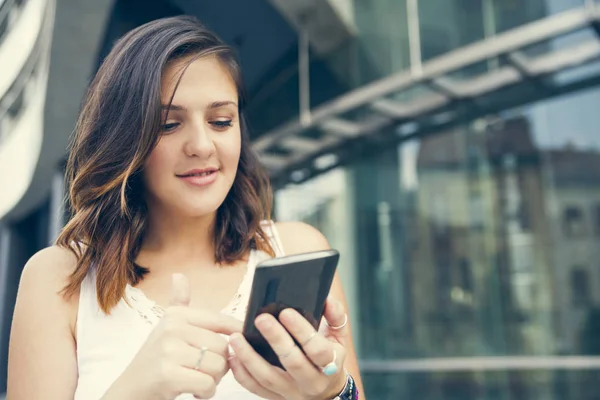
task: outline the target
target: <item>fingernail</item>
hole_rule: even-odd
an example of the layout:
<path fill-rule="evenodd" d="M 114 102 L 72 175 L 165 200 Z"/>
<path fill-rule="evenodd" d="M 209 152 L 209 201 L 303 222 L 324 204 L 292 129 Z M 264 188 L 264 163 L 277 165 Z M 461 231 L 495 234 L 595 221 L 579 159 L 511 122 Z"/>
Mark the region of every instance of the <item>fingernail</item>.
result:
<path fill-rule="evenodd" d="M 228 361 L 232 361 L 236 356 L 235 352 L 233 351 L 231 351 L 228 357 Z"/>
<path fill-rule="evenodd" d="M 280 318 L 282 318 L 288 323 L 294 323 L 296 318 L 296 313 L 291 309 L 287 309 L 281 312 Z"/>
<path fill-rule="evenodd" d="M 272 326 L 272 322 L 269 317 L 263 316 L 259 316 L 255 321 L 256 326 L 260 329 L 266 329 L 271 327 Z"/>
<path fill-rule="evenodd" d="M 234 348 L 239 346 L 241 342 L 241 340 L 239 336 L 237 335 L 232 335 L 230 338 L 229 342 L 232 347 Z"/>

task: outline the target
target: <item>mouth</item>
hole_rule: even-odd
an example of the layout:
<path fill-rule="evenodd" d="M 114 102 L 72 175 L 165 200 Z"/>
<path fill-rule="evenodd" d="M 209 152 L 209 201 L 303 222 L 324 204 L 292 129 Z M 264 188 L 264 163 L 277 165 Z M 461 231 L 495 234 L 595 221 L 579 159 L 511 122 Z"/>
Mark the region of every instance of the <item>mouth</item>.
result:
<path fill-rule="evenodd" d="M 176 174 L 177 178 L 180 179 L 187 184 L 196 187 L 205 187 L 211 184 L 217 180 L 219 170 L 218 168 L 210 167 L 211 168 L 197 169 L 188 171 L 182 174 Z"/>
<path fill-rule="evenodd" d="M 208 176 L 217 172 L 218 172 L 218 168 L 207 168 L 209 169 L 198 170 L 194 170 L 181 174 L 177 174 L 176 176 L 181 178 L 190 177 L 203 177 Z"/>

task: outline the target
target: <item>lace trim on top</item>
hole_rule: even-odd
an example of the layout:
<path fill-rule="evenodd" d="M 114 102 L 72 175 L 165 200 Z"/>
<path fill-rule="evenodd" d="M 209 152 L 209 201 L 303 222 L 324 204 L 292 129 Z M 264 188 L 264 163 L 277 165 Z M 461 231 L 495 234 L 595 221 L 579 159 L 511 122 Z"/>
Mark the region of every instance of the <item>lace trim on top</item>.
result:
<path fill-rule="evenodd" d="M 151 325 L 157 324 L 164 315 L 166 311 L 164 307 L 147 297 L 144 292 L 140 289 L 127 284 L 125 290 L 125 302 L 147 323 Z M 251 250 L 242 280 L 236 292 L 225 308 L 220 311 L 223 313 L 229 315 L 235 314 L 239 308 L 243 298 L 249 294 L 252 281 L 253 273 L 255 266 L 255 250 Z"/>

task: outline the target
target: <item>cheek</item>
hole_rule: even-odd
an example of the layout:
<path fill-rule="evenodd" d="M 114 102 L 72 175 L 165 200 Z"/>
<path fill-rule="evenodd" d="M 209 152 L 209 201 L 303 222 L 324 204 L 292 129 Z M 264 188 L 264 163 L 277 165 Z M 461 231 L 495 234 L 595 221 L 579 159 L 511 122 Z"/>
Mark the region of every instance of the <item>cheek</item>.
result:
<path fill-rule="evenodd" d="M 237 170 L 241 152 L 241 140 L 239 134 L 237 137 L 233 135 L 224 140 L 220 141 L 217 146 L 218 150 L 218 156 L 222 165 L 226 170 L 228 175 L 234 174 Z"/>
<path fill-rule="evenodd" d="M 241 153 L 241 135 L 239 135 L 236 141 L 235 146 L 232 146 L 232 155 L 231 153 L 232 162 L 235 163 L 237 169 Z"/>
<path fill-rule="evenodd" d="M 170 158 L 166 148 L 159 143 L 156 147 L 152 152 L 146 161 L 144 168 L 144 177 L 146 182 L 149 186 L 153 186 L 157 184 L 160 179 L 160 176 L 164 174 L 165 172 L 170 170 Z"/>

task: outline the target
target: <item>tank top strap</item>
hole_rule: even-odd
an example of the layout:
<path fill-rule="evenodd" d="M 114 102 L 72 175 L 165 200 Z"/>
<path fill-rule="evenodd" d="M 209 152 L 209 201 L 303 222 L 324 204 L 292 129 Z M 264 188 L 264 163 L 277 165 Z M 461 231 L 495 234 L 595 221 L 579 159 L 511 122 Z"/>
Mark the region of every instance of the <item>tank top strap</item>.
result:
<path fill-rule="evenodd" d="M 275 257 L 280 257 L 284 256 L 283 248 L 274 222 L 270 220 L 261 222 L 261 226 L 268 238 L 270 245 L 275 253 Z M 261 262 L 272 257 L 264 251 L 252 250 L 248 259 L 247 270 L 243 286 L 249 289 L 252 282 L 256 266 Z"/>
<path fill-rule="evenodd" d="M 78 348 L 85 347 L 85 341 L 88 336 L 87 328 L 91 326 L 94 319 L 102 312 L 97 301 L 96 280 L 96 273 L 95 268 L 91 267 L 86 276 L 81 283 L 80 287 L 76 325 L 77 345 Z"/>
<path fill-rule="evenodd" d="M 272 258 L 269 254 L 263 251 L 256 250 L 252 250 L 248 260 L 246 273 L 234 298 L 226 310 L 230 314 L 242 320 L 244 319 L 250 294 L 256 268 L 261 262 Z M 274 222 L 269 220 L 261 222 L 261 226 L 268 238 L 269 242 L 275 253 L 276 258 L 284 255 L 283 248 L 275 226 Z"/>
<path fill-rule="evenodd" d="M 275 222 L 271 220 L 267 220 L 262 222 L 262 227 L 266 234 L 268 235 L 270 244 L 273 249 L 275 253 L 276 257 L 283 257 L 285 254 L 281 240 L 280 236 L 276 227 Z"/>

